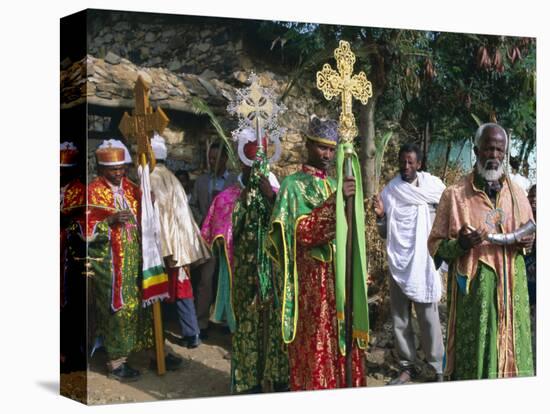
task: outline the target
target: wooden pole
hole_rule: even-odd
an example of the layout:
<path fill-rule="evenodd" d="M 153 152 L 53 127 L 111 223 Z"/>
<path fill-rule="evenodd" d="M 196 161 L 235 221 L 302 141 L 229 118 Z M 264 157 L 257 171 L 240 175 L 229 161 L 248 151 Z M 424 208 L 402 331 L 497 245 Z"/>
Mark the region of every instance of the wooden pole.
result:
<path fill-rule="evenodd" d="M 161 306 L 160 301 L 156 301 L 153 305 L 153 315 L 154 329 L 155 345 L 157 365 L 157 371 L 158 375 L 164 375 L 166 371 L 165 363 L 164 342 Z"/>
<path fill-rule="evenodd" d="M 442 177 L 444 181 L 446 176 L 448 166 L 449 158 L 452 147 L 452 143 L 450 142 L 448 142 L 445 156 L 445 160 L 443 172 Z"/>
<path fill-rule="evenodd" d="M 152 306 L 153 316 L 153 328 L 154 332 L 155 346 L 157 366 L 157 371 L 158 375 L 164 375 L 166 371 L 165 363 L 164 344 L 163 328 L 162 319 L 162 314 L 160 301 L 156 301 Z M 144 168 L 147 164 L 147 157 L 145 153 L 140 153 L 139 155 L 140 165 Z"/>

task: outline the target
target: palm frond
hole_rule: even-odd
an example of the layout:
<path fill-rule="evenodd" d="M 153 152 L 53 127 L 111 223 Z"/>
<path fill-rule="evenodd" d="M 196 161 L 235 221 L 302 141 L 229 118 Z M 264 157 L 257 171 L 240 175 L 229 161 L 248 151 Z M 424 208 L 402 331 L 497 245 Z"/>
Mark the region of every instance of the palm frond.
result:
<path fill-rule="evenodd" d="M 474 114 L 472 113 L 470 114 L 478 126 L 478 127 L 482 125 L 482 122 L 479 117 L 478 117 Z"/>
<path fill-rule="evenodd" d="M 376 150 L 375 153 L 375 165 L 376 183 L 379 180 L 381 172 L 381 168 L 383 160 L 386 147 L 393 134 L 393 131 L 387 131 L 381 138 L 375 141 Z"/>
<path fill-rule="evenodd" d="M 196 114 L 204 115 L 208 116 L 211 124 L 215 129 L 221 141 L 226 148 L 228 155 L 228 159 L 231 164 L 234 168 L 238 168 L 239 164 L 234 150 L 229 138 L 226 134 L 221 125 L 221 124 L 211 109 L 206 102 L 202 99 L 198 97 L 192 97 L 191 102 L 193 109 Z"/>

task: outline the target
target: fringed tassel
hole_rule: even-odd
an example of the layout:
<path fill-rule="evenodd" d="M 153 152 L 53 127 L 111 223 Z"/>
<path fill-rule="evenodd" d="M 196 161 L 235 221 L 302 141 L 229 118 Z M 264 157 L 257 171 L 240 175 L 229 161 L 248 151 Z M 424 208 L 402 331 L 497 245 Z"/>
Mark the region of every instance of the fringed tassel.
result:
<path fill-rule="evenodd" d="M 142 300 L 142 306 L 145 308 L 153 304 L 158 301 L 162 301 L 169 298 L 169 293 L 163 293 L 161 294 L 156 296 L 145 300 Z"/>

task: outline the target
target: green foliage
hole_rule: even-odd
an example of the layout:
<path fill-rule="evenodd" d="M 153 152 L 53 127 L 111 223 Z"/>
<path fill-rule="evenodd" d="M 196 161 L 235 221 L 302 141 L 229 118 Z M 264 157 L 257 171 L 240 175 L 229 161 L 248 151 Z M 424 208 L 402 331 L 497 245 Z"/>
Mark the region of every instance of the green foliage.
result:
<path fill-rule="evenodd" d="M 461 140 L 472 135 L 478 122 L 472 124 L 473 112 L 484 122 L 495 119 L 507 129 L 514 129 L 518 138 L 527 141 L 535 139 L 535 95 L 532 87 L 535 66 L 534 57 L 534 45 L 524 38 L 478 35 L 468 35 L 456 33 L 441 33 L 436 35 L 434 43 L 430 45 L 438 75 L 425 88 L 414 109 L 417 117 L 431 120 L 435 123 L 434 133 L 441 139 L 447 141 Z M 521 60 L 517 59 L 512 63 L 507 52 L 518 45 L 522 45 L 525 57 Z M 491 63 L 484 67 L 480 66 L 480 50 L 485 47 Z M 497 53 L 499 53 L 502 66 L 497 65 Z"/>
<path fill-rule="evenodd" d="M 479 123 L 495 120 L 508 130 L 512 129 L 517 146 L 533 149 L 536 141 L 536 98 L 535 94 L 536 76 L 536 44 L 534 39 L 516 37 L 412 30 L 281 22 L 264 22 L 258 35 L 270 44 L 271 53 L 279 52 L 292 77 L 284 96 L 298 82 L 314 82 L 316 72 L 327 62 L 335 67 L 333 52 L 341 38 L 349 41 L 356 56 L 355 73 L 363 69 L 372 83 L 376 99 L 375 127 L 382 130 L 387 123 L 399 123 L 404 136 L 420 141 L 426 124 L 430 125 L 431 139 L 446 142 L 462 142 L 472 136 Z"/>

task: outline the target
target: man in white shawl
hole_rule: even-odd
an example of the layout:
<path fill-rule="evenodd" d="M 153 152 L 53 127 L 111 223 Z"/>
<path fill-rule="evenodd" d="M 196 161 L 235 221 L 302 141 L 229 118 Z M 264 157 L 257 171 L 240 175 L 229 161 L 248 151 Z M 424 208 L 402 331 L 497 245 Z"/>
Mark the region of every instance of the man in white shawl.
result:
<path fill-rule="evenodd" d="M 210 258 L 210 251 L 200 234 L 200 230 L 195 222 L 187 201 L 187 196 L 180 182 L 172 172 L 166 167 L 167 149 L 164 138 L 156 133 L 151 141 L 152 147 L 157 163 L 150 177 L 152 190 L 155 197 L 155 207 L 158 211 L 160 224 L 160 241 L 162 253 L 169 278 L 169 289 L 170 297 L 168 302 L 175 302 L 184 345 L 191 349 L 200 345 L 199 333 L 200 334 L 193 298 L 193 292 L 189 276 L 188 265 L 195 263 L 201 263 Z"/>
<path fill-rule="evenodd" d="M 387 255 L 391 276 L 389 281 L 390 299 L 395 342 L 400 361 L 401 373 L 387 384 L 391 385 L 404 384 L 417 375 L 415 336 L 412 323 L 412 305 L 414 305 L 420 332 L 420 341 L 428 363 L 435 369 L 435 381 L 442 381 L 444 348 L 438 310 L 438 303 L 441 297 L 441 278 L 428 251 L 427 243 L 436 209 L 445 186 L 440 179 L 426 172 L 419 171 L 422 161 L 422 152 L 416 144 L 404 144 L 399 150 L 399 175 L 392 179 L 375 199 L 374 208 L 377 218 L 378 233 L 386 240 Z"/>

